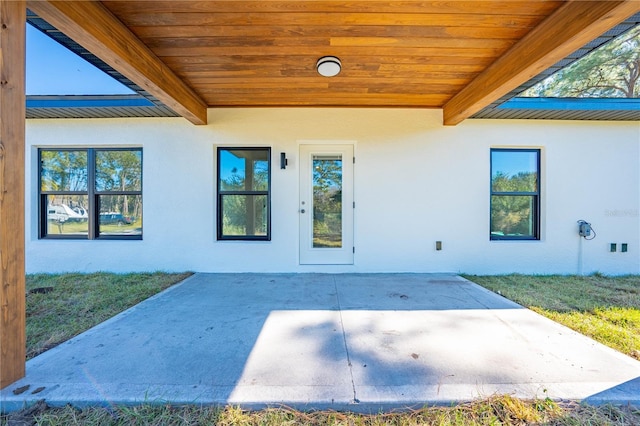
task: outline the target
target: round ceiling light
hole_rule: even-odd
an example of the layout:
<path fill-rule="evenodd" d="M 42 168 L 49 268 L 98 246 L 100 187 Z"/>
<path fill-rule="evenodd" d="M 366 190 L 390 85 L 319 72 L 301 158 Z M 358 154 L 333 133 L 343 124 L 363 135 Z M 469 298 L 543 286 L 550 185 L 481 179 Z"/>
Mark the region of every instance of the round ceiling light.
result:
<path fill-rule="evenodd" d="M 341 61 L 337 57 L 331 56 L 326 56 L 318 59 L 316 66 L 317 72 L 321 75 L 325 77 L 331 77 L 335 76 L 339 74 L 341 70 Z"/>

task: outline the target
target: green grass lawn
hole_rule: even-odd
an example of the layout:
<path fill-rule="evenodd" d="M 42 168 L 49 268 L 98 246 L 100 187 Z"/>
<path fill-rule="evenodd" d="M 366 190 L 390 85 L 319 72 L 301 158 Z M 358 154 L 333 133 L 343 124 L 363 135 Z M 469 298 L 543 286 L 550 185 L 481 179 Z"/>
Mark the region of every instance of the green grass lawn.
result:
<path fill-rule="evenodd" d="M 169 274 L 163 273 L 120 274 L 106 273 L 95 273 L 93 274 L 46 274 L 28 275 L 26 279 L 27 296 L 26 301 L 26 322 L 27 358 L 31 358 L 71 338 L 180 281 L 188 277 L 190 273 Z"/>
<path fill-rule="evenodd" d="M 602 275 L 580 276 L 536 276 L 514 275 L 492 276 L 470 276 L 466 278 L 481 285 L 568 327 L 632 357 L 640 360 L 640 276 L 607 277 Z"/>

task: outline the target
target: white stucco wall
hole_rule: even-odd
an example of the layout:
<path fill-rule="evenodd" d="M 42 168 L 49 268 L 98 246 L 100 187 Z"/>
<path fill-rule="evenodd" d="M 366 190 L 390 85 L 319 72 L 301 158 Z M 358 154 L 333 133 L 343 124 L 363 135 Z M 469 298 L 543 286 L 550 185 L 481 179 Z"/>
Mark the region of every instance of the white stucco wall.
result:
<path fill-rule="evenodd" d="M 27 143 L 26 264 L 28 272 L 109 271 L 306 272 L 428 272 L 576 274 L 598 272 L 609 274 L 640 274 L 640 124 L 625 122 L 584 122 L 468 120 L 455 127 L 442 127 L 441 111 L 408 109 L 219 109 L 211 110 L 208 126 L 195 126 L 183 119 L 27 120 Z M 66 146 L 141 146 L 143 150 L 143 241 L 38 240 L 37 226 L 37 147 Z M 355 265 L 298 265 L 298 143 L 308 141 L 355 141 Z M 215 217 L 215 147 L 232 146 L 270 146 L 272 150 L 272 242 L 216 242 Z M 533 147 L 541 149 L 542 175 L 541 241 L 489 241 L 490 147 Z M 576 221 L 581 219 L 591 222 L 598 236 L 589 242 L 578 237 Z M 628 253 L 609 253 L 609 243 L 628 243 Z M 290 166 L 285 170 L 279 169 L 279 152 L 286 152 Z M 443 251 L 435 251 L 435 240 L 442 241 Z"/>

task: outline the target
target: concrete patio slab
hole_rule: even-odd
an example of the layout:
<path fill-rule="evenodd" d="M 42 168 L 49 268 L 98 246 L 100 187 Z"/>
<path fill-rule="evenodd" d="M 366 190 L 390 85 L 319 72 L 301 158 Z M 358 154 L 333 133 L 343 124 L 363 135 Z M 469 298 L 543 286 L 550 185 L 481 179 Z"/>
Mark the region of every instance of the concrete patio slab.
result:
<path fill-rule="evenodd" d="M 433 274 L 196 274 L 183 282 L 47 352 L 27 362 L 27 377 L 0 391 L 1 410 L 12 411 L 43 398 L 51 405 L 96 405 L 148 403 L 203 404 L 229 404 L 252 408 L 285 405 L 301 409 L 324 409 L 367 411 L 450 403 L 505 393 L 524 398 L 547 398 L 640 404 L 640 363 L 553 322 L 455 275 Z M 27 386 L 27 390 L 16 395 L 14 390 Z"/>

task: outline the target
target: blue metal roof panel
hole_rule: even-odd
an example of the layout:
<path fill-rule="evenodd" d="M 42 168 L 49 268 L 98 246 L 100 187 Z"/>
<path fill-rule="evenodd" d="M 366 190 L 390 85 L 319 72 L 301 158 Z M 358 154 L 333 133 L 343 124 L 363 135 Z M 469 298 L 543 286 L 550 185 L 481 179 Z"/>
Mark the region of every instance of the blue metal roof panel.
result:
<path fill-rule="evenodd" d="M 496 108 L 499 109 L 517 109 L 540 110 L 556 110 L 561 111 L 565 110 L 576 111 L 636 111 L 640 112 L 640 98 L 535 98 L 526 98 L 520 97 L 509 100 Z"/>
<path fill-rule="evenodd" d="M 152 107 L 156 105 L 149 100 L 139 95 L 119 96 L 62 96 L 27 96 L 26 103 L 26 108 L 88 108 L 111 107 Z"/>

